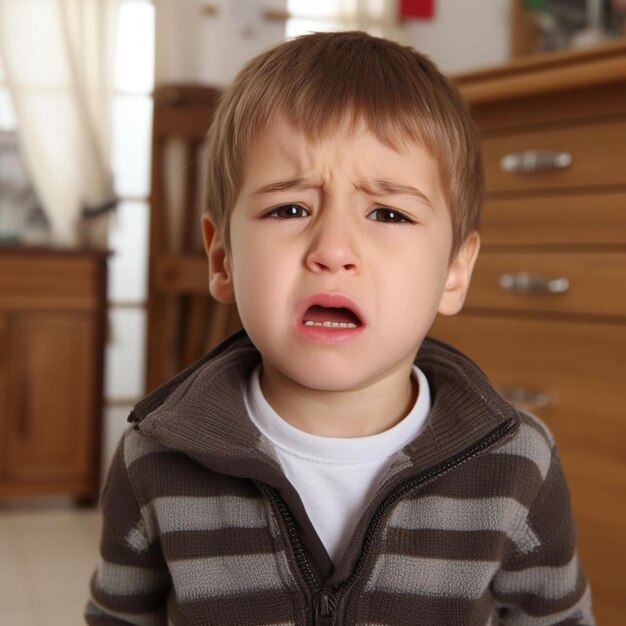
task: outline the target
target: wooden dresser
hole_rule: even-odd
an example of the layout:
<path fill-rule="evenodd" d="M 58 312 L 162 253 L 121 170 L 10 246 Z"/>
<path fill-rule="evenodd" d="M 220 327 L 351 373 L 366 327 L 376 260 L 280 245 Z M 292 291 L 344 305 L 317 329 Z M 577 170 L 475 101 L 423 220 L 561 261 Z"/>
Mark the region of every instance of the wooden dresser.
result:
<path fill-rule="evenodd" d="M 455 318 L 440 318 L 431 333 L 455 345 L 474 359 L 509 400 L 530 409 L 547 423 L 556 436 L 570 486 L 579 534 L 580 551 L 591 583 L 598 626 L 617 626 L 626 623 L 626 594 L 624 570 L 626 550 L 626 44 L 620 43 L 590 51 L 554 54 L 500 68 L 458 77 L 458 84 L 469 102 L 483 134 L 487 187 L 483 224 L 483 245 L 464 312 Z"/>
<path fill-rule="evenodd" d="M 104 334 L 106 307 L 106 253 L 0 247 L 0 499 L 49 495 L 69 495 L 86 502 L 97 500 L 99 484 Z"/>

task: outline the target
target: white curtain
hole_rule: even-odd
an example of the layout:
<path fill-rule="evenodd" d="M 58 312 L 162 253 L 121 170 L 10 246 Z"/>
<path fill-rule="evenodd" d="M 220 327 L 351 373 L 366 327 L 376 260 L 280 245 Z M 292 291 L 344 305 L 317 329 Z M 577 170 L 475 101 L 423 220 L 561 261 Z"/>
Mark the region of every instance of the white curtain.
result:
<path fill-rule="evenodd" d="M 0 0 L 0 52 L 17 121 L 20 145 L 40 200 L 51 224 L 54 243 L 71 246 L 85 243 L 85 227 L 98 221 L 83 218 L 114 203 L 112 178 L 109 165 L 115 40 L 118 0 Z M 91 245 L 104 246 L 106 232 L 92 233 L 87 236 Z"/>

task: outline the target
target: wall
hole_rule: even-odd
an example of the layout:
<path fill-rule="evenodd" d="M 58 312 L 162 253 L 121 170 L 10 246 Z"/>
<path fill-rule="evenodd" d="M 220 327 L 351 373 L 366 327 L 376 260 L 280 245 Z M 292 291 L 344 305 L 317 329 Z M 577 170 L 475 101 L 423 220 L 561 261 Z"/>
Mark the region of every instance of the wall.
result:
<path fill-rule="evenodd" d="M 262 20 L 261 13 L 265 9 L 285 10 L 286 0 L 215 0 L 210 3 L 204 0 L 155 0 L 156 14 L 156 52 L 155 75 L 157 84 L 168 82 L 197 82 L 212 85 L 223 86 L 230 82 L 243 63 L 265 49 L 284 40 L 284 23 Z M 216 15 L 205 15 L 202 9 L 209 4 L 216 7 Z"/>
<path fill-rule="evenodd" d="M 215 0 L 209 3 L 205 0 L 156 0 L 156 82 L 197 82 L 216 85 L 226 85 L 231 80 L 243 63 L 252 56 L 284 38 L 284 23 L 263 21 L 260 16 L 263 9 L 285 10 L 287 0 Z M 405 41 L 430 56 L 444 72 L 453 73 L 506 62 L 509 58 L 511 22 L 511 0 L 474 0 L 470 2 L 455 0 L 435 0 L 435 17 L 430 20 L 410 20 L 401 29 Z M 202 8 L 208 4 L 217 8 L 215 16 L 203 15 Z"/>
<path fill-rule="evenodd" d="M 487 66 L 506 63 L 510 57 L 512 14 L 512 2 L 508 0 L 472 0 L 471 2 L 455 0 L 436 0 L 435 18 L 431 21 L 413 20 L 405 26 L 406 41 L 421 51 L 426 53 L 437 63 L 441 70 L 447 73 L 457 73 Z"/>

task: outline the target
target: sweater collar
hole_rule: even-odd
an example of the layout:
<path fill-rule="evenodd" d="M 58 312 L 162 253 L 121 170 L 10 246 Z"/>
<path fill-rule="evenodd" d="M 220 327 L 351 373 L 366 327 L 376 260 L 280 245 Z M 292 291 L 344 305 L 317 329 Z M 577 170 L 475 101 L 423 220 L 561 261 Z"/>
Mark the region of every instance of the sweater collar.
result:
<path fill-rule="evenodd" d="M 242 379 L 260 362 L 260 355 L 243 330 L 241 330 L 186 370 L 151 393 L 135 407 L 129 419 L 139 431 L 169 448 L 183 453 L 214 471 L 263 481 L 279 488 L 284 480 L 272 446 L 266 442 L 247 416 L 241 389 Z M 416 363 L 426 375 L 431 388 L 432 408 L 421 434 L 399 455 L 392 469 L 394 475 L 408 471 L 422 471 L 455 456 L 507 423 L 518 422 L 517 411 L 500 398 L 478 367 L 461 353 L 441 342 L 426 338 L 418 353 Z"/>

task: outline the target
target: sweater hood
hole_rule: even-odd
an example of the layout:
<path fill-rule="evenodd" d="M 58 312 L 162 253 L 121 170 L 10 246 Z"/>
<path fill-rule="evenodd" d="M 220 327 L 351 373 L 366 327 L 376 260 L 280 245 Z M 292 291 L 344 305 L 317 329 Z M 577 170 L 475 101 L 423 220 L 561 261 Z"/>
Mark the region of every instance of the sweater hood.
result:
<path fill-rule="evenodd" d="M 184 371 L 152 392 L 136 405 L 129 418 L 137 430 L 166 447 L 185 454 L 213 471 L 261 481 L 278 488 L 285 483 L 273 449 L 247 417 L 241 388 L 242 380 L 260 361 L 260 355 L 243 330 L 239 331 Z M 480 369 L 464 355 L 440 341 L 427 338 L 421 346 L 415 362 L 425 374 L 431 387 L 432 405 L 427 421 L 420 435 L 398 455 L 392 469 L 394 475 L 406 471 L 419 472 L 444 462 L 495 433 L 503 431 L 513 433 L 519 421 L 518 412 L 499 396 Z"/>

